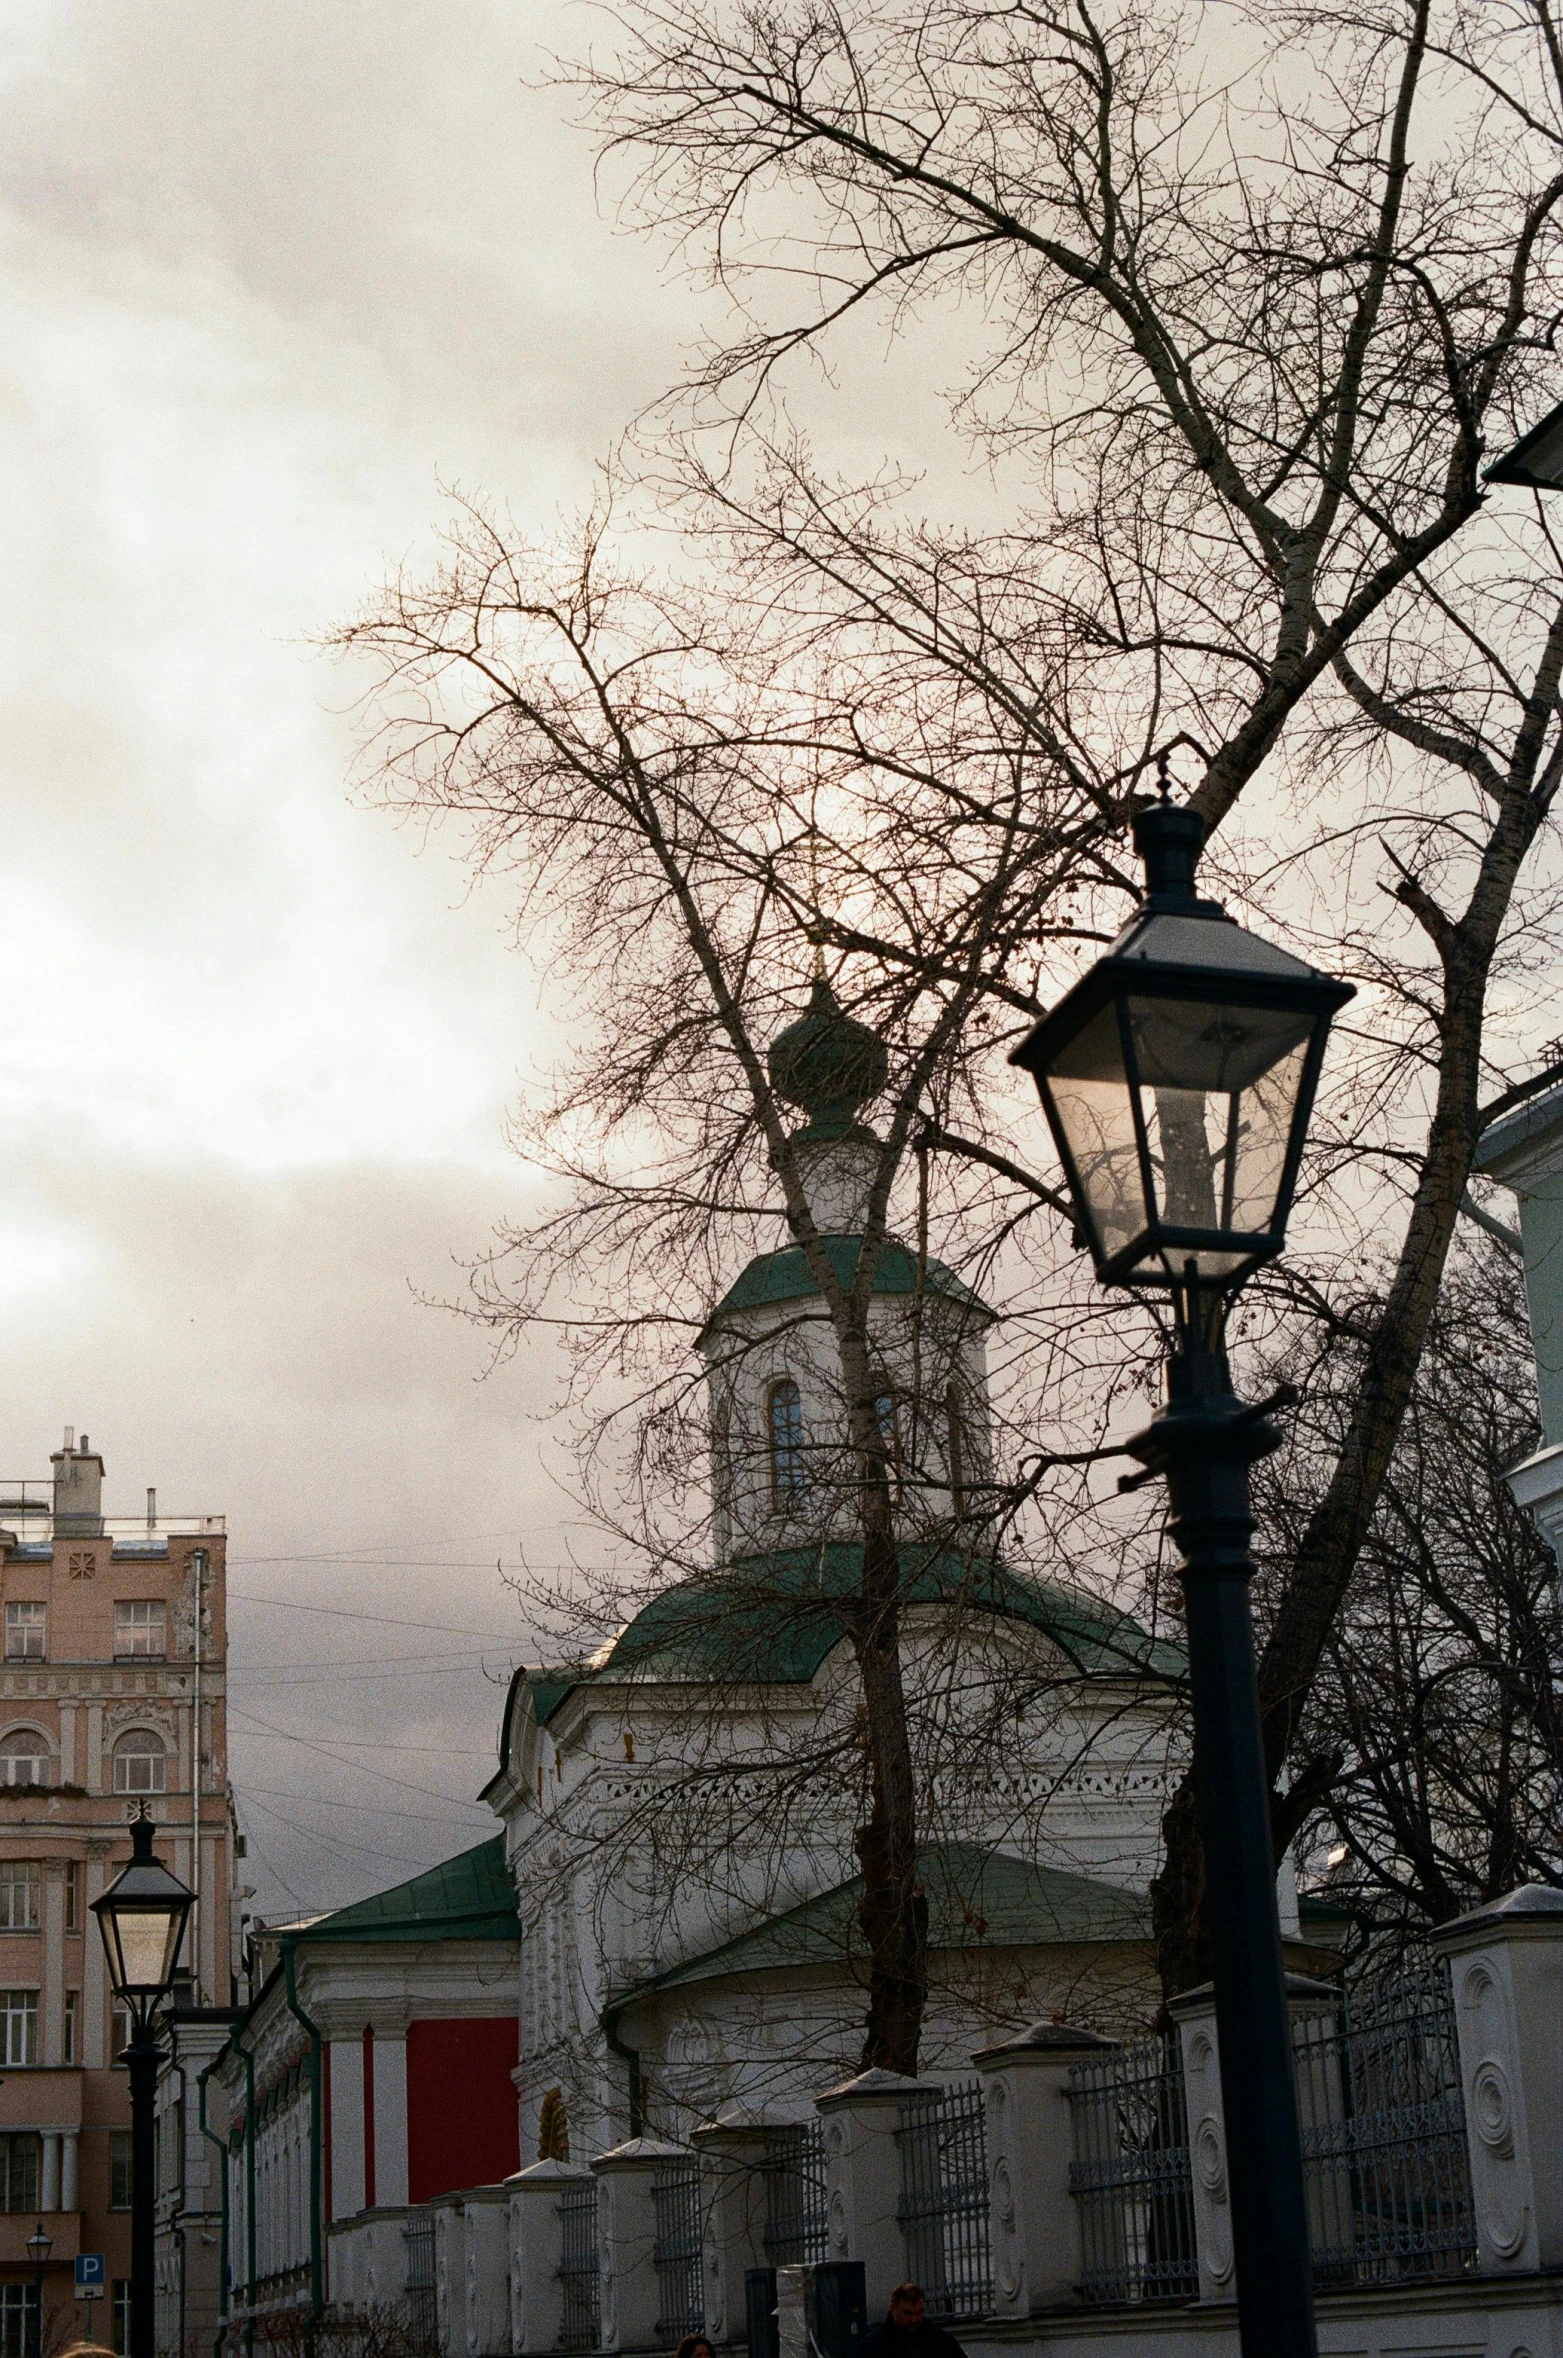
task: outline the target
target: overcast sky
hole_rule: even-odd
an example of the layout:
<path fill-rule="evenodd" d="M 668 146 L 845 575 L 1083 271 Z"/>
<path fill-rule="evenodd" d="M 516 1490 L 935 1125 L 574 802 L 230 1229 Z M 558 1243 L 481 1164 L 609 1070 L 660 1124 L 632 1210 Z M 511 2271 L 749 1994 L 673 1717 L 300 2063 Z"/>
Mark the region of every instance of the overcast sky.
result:
<path fill-rule="evenodd" d="M 532 1360 L 483 1379 L 483 1338 L 414 1296 L 448 1286 L 526 1185 L 501 1142 L 519 1073 L 547 1050 L 538 979 L 504 946 L 502 906 L 466 897 L 460 868 L 346 796 L 353 733 L 340 682 L 307 646 L 401 557 L 427 548 L 444 481 L 495 490 L 541 526 L 589 493 L 593 461 L 673 372 L 694 311 L 650 247 L 614 235 L 595 209 L 590 146 L 534 81 L 563 15 L 542 0 L 96 0 L 0 10 L 3 63 L 3 628 L 4 899 L 0 906 L 0 1414 L 5 1474 L 39 1476 L 70 1422 L 105 1452 L 110 1511 L 135 1512 L 153 1482 L 165 1508 L 230 1516 L 235 1772 L 262 1909 L 351 1898 L 494 1828 L 468 1799 L 491 1769 L 497 1686 L 519 1643 L 497 1563 L 591 1555 L 547 1452 L 548 1369 Z"/>

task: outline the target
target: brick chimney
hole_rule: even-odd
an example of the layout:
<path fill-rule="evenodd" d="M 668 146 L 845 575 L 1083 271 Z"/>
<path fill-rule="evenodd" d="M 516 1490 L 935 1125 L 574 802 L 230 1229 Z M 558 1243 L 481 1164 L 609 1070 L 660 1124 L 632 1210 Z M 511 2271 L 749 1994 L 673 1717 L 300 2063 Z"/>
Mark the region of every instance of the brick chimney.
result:
<path fill-rule="evenodd" d="M 54 1531 L 56 1538 L 97 1538 L 102 1536 L 101 1494 L 104 1469 L 102 1457 L 91 1451 L 87 1434 L 83 1432 L 77 1447 L 72 1428 L 66 1428 L 63 1448 L 51 1456 L 53 1470 Z"/>

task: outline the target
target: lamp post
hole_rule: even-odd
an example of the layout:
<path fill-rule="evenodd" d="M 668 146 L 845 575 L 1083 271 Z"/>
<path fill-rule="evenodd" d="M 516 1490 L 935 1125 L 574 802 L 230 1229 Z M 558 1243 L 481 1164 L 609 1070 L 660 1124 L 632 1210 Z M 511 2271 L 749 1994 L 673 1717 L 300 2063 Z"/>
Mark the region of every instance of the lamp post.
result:
<path fill-rule="evenodd" d="M 34 2233 L 26 2239 L 26 2247 L 34 2263 L 35 2317 L 35 2358 L 43 2358 L 43 2301 L 46 2267 L 53 2240 L 40 2219 Z"/>
<path fill-rule="evenodd" d="M 1194 887 L 1204 830 L 1196 814 L 1166 802 L 1138 815 L 1134 837 L 1148 874 L 1144 905 L 1106 955 L 1033 1030 L 1011 1059 L 1035 1075 L 1081 1231 L 1103 1282 L 1157 1291 L 1170 1298 L 1173 1326 L 1164 1410 L 1128 1446 L 1147 1469 L 1132 1484 L 1165 1473 L 1183 1565 L 1199 1820 L 1206 1865 L 1205 1906 L 1213 1959 L 1241 2343 L 1246 2358 L 1315 2358 L 1311 2276 L 1250 1609 L 1250 1465 L 1280 1444 L 1277 1430 L 1233 1395 L 1223 1342 L 1226 1304 L 1247 1275 L 1281 1249 L 1330 1021 L 1354 991 L 1239 927 Z"/>
<path fill-rule="evenodd" d="M 154 2014 L 171 1987 L 194 1895 L 152 1854 L 153 1829 L 144 1805 L 131 1826 L 133 1858 L 94 1906 L 105 1948 L 111 1987 L 128 2011 L 132 2035 L 124 2056 L 129 2070 L 132 2117 L 132 2227 L 128 2358 L 154 2358 L 154 2118 L 159 2052 Z"/>

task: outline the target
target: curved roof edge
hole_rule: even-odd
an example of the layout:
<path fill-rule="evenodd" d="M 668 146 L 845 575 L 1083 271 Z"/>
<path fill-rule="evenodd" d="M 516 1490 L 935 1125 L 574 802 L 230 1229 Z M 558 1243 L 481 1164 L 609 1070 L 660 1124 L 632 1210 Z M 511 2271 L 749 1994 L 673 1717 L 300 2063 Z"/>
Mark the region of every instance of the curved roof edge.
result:
<path fill-rule="evenodd" d="M 861 1578 L 862 1548 L 856 1542 L 832 1541 L 739 1559 L 719 1571 L 676 1583 L 650 1600 L 623 1630 L 606 1659 L 597 1664 L 521 1669 L 514 1674 L 501 1723 L 500 1775 L 509 1767 L 515 1712 L 525 1694 L 541 1727 L 580 1686 L 657 1678 L 697 1684 L 703 1676 L 754 1684 L 808 1684 L 847 1634 L 844 1603 Z M 922 1543 L 900 1548 L 903 1601 L 911 1606 L 961 1599 L 970 1606 L 1025 1623 L 1051 1639 L 1083 1677 L 1148 1679 L 1169 1686 L 1186 1673 L 1186 1651 L 1175 1642 L 1154 1638 L 1131 1615 L 1079 1588 L 1017 1575 L 997 1562 Z"/>
<path fill-rule="evenodd" d="M 735 1313 L 818 1296 L 819 1289 L 802 1246 L 796 1244 L 753 1258 L 709 1314 L 696 1345 L 705 1347 L 714 1327 Z M 896 1238 L 886 1237 L 879 1248 L 871 1289 L 874 1297 L 909 1296 L 921 1291 L 948 1299 L 977 1314 L 984 1323 L 994 1322 L 999 1314 L 945 1264 L 931 1257 L 919 1273 L 918 1257 Z M 843 1286 L 850 1287 L 855 1280 L 863 1239 L 858 1233 L 821 1236 L 820 1242 L 831 1269 Z"/>

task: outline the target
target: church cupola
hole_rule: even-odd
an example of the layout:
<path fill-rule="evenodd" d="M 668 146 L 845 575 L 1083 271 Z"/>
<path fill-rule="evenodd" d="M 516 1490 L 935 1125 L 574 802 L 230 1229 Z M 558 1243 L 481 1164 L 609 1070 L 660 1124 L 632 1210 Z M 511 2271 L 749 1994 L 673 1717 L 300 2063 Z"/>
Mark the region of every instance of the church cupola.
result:
<path fill-rule="evenodd" d="M 792 1141 L 816 1226 L 822 1234 L 854 1234 L 860 1227 L 881 1141 L 858 1117 L 859 1109 L 885 1089 L 889 1071 L 888 1050 L 876 1032 L 842 1010 L 823 972 L 815 980 L 805 1012 L 776 1036 L 768 1055 L 769 1078 L 777 1094 L 808 1117 Z"/>

